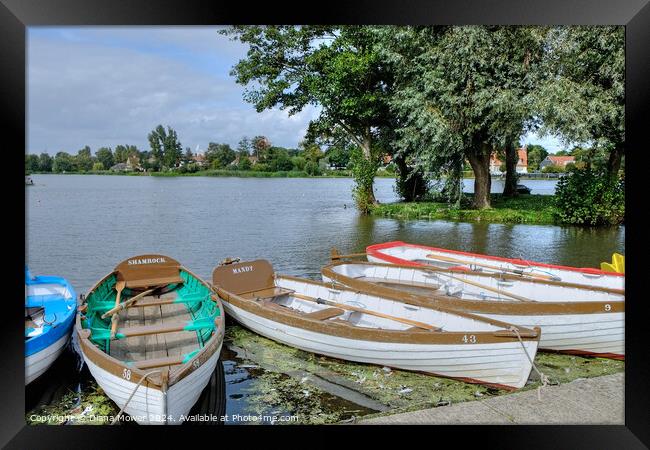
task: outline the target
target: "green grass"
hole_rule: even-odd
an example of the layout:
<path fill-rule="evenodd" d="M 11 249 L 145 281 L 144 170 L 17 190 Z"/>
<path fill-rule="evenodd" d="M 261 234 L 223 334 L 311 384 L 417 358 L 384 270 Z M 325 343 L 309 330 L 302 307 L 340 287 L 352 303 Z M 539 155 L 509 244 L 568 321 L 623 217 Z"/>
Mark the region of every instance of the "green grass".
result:
<path fill-rule="evenodd" d="M 475 221 L 495 223 L 515 223 L 548 224 L 555 223 L 554 214 L 555 210 L 554 201 L 554 196 L 536 195 L 521 195 L 515 198 L 505 198 L 498 194 L 492 194 L 492 209 L 477 210 L 470 207 L 464 207 L 457 209 L 445 203 L 433 202 L 402 202 L 379 205 L 373 208 L 372 214 L 376 216 L 404 219 L 427 219 L 434 220 L 439 219 L 465 221 Z"/>

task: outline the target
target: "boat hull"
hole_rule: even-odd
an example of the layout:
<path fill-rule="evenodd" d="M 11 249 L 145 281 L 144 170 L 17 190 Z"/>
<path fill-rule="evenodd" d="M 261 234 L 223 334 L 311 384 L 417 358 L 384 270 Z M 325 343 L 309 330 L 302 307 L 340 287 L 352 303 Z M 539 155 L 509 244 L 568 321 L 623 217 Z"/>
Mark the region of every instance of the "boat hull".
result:
<path fill-rule="evenodd" d="M 221 343 L 217 350 L 196 370 L 169 388 L 165 395 L 159 388 L 147 387 L 145 382 L 139 386 L 135 383 L 113 374 L 103 369 L 97 365 L 84 354 L 84 359 L 91 373 L 98 384 L 115 404 L 139 424 L 181 424 L 193 406 L 198 400 L 218 362 L 221 349 Z M 126 407 L 124 406 L 135 389 L 135 393 Z"/>
<path fill-rule="evenodd" d="M 516 389 L 525 386 L 532 367 L 519 341 L 468 345 L 464 344 L 434 344 L 402 343 L 358 340 L 311 331 L 270 320 L 223 301 L 227 313 L 245 327 L 272 340 L 306 351 L 345 360 L 391 367 L 405 370 L 421 372 L 509 389 Z M 539 340 L 524 340 L 523 344 L 527 353 L 534 358 Z"/>
<path fill-rule="evenodd" d="M 583 296 L 583 301 L 544 301 L 544 284 L 538 287 L 538 301 L 522 301 L 505 298 L 497 300 L 463 299 L 440 294 L 414 293 L 407 290 L 416 282 L 423 287 L 427 281 L 434 285 L 436 281 L 430 276 L 435 274 L 421 268 L 386 264 L 358 263 L 336 263 L 322 269 L 322 280 L 327 283 L 337 283 L 360 292 L 401 296 L 407 297 L 420 306 L 437 305 L 528 328 L 540 327 L 542 331 L 539 348 L 543 350 L 624 359 L 625 349 L 625 324 L 624 301 L 616 295 L 584 289 L 567 288 L 567 297 L 579 297 L 578 293 Z M 364 281 L 364 276 L 391 283 L 392 287 L 380 286 L 378 282 Z M 564 298 L 558 287 L 549 287 L 548 295 L 554 294 L 558 298 Z M 524 294 L 531 294 L 536 285 L 529 283 Z M 593 301 L 587 301 L 590 294 L 595 297 Z M 482 282 L 487 284 L 494 280 L 488 279 Z M 470 291 L 477 288 L 467 285 Z M 462 273 L 457 280 L 462 281 Z"/>
<path fill-rule="evenodd" d="M 68 342 L 70 336 L 69 333 L 63 336 L 49 346 L 29 356 L 25 356 L 25 385 L 29 384 L 45 372 L 54 362 L 58 358 L 65 348 Z"/>
<path fill-rule="evenodd" d="M 624 313 L 602 314 L 575 314 L 522 316 L 489 314 L 484 314 L 475 311 L 472 313 L 492 319 L 509 322 L 517 326 L 532 327 L 539 326 L 542 330 L 539 346 L 540 350 L 609 358 L 622 360 L 625 356 L 625 342 Z"/>

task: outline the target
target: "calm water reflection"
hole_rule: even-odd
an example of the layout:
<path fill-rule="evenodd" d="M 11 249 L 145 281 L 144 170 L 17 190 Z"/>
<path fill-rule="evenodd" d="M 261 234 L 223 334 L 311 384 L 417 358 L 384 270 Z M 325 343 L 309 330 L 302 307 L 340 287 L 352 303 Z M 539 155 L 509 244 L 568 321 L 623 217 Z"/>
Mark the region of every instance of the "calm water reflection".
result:
<path fill-rule="evenodd" d="M 429 221 L 407 221 L 359 216 L 351 203 L 351 179 L 284 179 L 185 177 L 174 178 L 76 175 L 33 175 L 35 185 L 26 188 L 27 262 L 34 274 L 54 274 L 67 277 L 81 294 L 120 261 L 136 254 L 149 253 L 166 253 L 209 280 L 214 265 L 226 257 L 268 258 L 279 271 L 289 274 L 318 277 L 321 266 L 326 263 L 332 245 L 345 252 L 362 252 L 366 245 L 389 240 L 401 240 L 455 249 L 580 266 L 596 266 L 616 251 L 624 252 L 625 228 L 592 229 L 541 225 L 515 225 Z M 396 201 L 393 179 L 377 179 L 377 198 L 383 202 Z M 548 182 L 533 180 L 527 184 Z"/>

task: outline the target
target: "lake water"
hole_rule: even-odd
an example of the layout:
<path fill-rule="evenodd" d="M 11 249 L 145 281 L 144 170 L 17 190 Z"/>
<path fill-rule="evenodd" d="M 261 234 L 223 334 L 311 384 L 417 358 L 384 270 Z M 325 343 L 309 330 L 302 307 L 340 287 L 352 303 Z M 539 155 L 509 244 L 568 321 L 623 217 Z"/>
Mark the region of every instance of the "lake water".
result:
<path fill-rule="evenodd" d="M 226 257 L 238 257 L 242 259 L 269 259 L 278 273 L 319 278 L 321 267 L 327 263 L 331 248 L 335 247 L 344 253 L 363 252 L 368 244 L 397 240 L 452 249 L 576 266 L 598 267 L 601 261 L 610 260 L 613 252 L 624 253 L 625 227 L 597 229 L 544 225 L 517 225 L 431 221 L 410 221 L 360 216 L 354 208 L 351 196 L 352 180 L 347 178 L 307 179 L 274 178 L 158 177 L 70 175 L 33 175 L 34 185 L 26 188 L 26 262 L 34 275 L 56 275 L 66 277 L 79 293 L 84 293 L 125 258 L 146 253 L 161 253 L 177 259 L 186 267 L 210 281 L 213 267 Z M 396 201 L 393 179 L 377 178 L 376 197 L 383 203 Z M 555 180 L 525 180 L 525 184 L 533 189 L 533 193 L 553 193 Z M 227 385 L 229 408 L 238 388 L 236 382 Z M 224 360 L 225 367 L 233 370 L 238 361 L 234 357 Z M 493 193 L 502 190 L 501 182 L 494 180 Z M 465 190 L 471 190 L 474 180 L 465 180 Z"/>

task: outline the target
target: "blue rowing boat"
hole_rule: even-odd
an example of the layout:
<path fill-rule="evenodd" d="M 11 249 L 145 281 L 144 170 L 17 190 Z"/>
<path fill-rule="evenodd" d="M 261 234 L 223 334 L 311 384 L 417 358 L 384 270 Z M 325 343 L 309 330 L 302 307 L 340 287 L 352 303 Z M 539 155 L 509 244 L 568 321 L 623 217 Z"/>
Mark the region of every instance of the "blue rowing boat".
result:
<path fill-rule="evenodd" d="M 61 277 L 49 276 L 39 276 L 33 277 L 26 266 L 25 271 L 25 384 L 27 385 L 47 370 L 62 352 L 66 345 L 70 336 L 76 313 L 76 295 L 74 289 L 67 280 Z"/>

